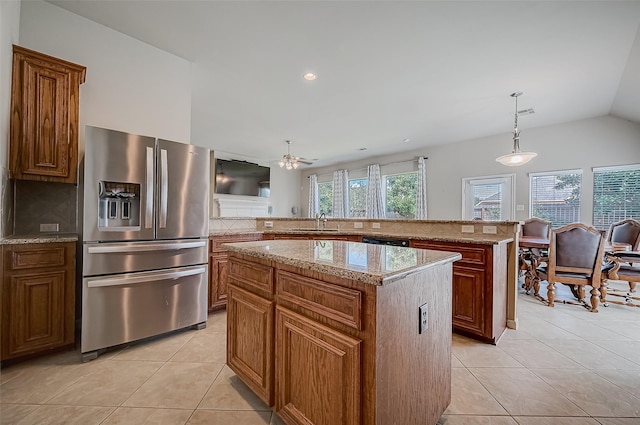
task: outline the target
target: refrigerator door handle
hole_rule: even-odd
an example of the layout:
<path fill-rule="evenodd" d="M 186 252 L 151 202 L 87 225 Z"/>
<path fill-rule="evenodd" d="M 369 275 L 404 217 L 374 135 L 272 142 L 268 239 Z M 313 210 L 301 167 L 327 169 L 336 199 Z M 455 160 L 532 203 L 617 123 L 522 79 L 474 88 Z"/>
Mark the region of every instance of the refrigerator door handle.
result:
<path fill-rule="evenodd" d="M 160 197 L 159 228 L 166 228 L 167 222 L 167 209 L 168 187 L 168 164 L 167 149 L 160 149 L 161 166 L 160 176 L 161 182 L 160 193 Z"/>
<path fill-rule="evenodd" d="M 164 243 L 160 244 L 156 243 L 150 244 L 124 245 L 109 245 L 91 246 L 86 249 L 89 254 L 116 253 L 123 253 L 147 251 L 179 250 L 193 248 L 200 248 L 207 245 L 207 241 L 203 240 L 200 241 L 186 242 Z"/>
<path fill-rule="evenodd" d="M 153 225 L 153 195 L 154 187 L 153 189 L 154 175 L 153 165 L 154 163 L 154 149 L 151 147 L 146 147 L 146 188 L 145 211 L 145 222 L 144 227 L 150 229 Z"/>
<path fill-rule="evenodd" d="M 142 276 L 117 277 L 113 278 L 106 278 L 91 280 L 86 283 L 89 288 L 96 287 L 103 287 L 127 285 L 141 283 L 164 280 L 176 279 L 184 277 L 202 274 L 206 272 L 206 267 L 198 267 L 200 268 L 193 269 L 170 272 L 164 272 L 149 274 Z"/>

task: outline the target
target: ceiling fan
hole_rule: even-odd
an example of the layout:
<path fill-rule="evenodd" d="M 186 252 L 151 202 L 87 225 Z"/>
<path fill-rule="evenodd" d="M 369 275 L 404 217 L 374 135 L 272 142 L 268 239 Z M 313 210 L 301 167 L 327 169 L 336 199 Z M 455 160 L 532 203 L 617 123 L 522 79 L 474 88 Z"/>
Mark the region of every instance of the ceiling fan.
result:
<path fill-rule="evenodd" d="M 283 155 L 282 159 L 278 163 L 281 168 L 285 168 L 288 170 L 297 169 L 300 164 L 310 165 L 313 163 L 304 159 L 304 158 L 292 156 L 290 153 L 290 149 L 291 141 L 287 140 L 287 154 Z"/>

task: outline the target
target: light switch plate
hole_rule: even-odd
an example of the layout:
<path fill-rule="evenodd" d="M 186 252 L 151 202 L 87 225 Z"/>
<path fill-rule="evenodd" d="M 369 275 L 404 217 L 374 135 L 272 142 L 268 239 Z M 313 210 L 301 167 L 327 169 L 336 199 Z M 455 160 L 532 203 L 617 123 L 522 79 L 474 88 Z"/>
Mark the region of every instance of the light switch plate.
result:
<path fill-rule="evenodd" d="M 40 224 L 40 232 L 59 232 L 59 224 L 57 223 L 50 223 L 46 224 Z"/>
<path fill-rule="evenodd" d="M 427 330 L 428 328 L 428 304 L 425 303 L 419 307 L 419 334 L 421 334 Z"/>
<path fill-rule="evenodd" d="M 525 206 L 522 204 L 517 204 L 516 206 L 516 210 L 519 211 L 523 211 L 525 210 Z"/>
<path fill-rule="evenodd" d="M 497 227 L 495 226 L 483 226 L 483 233 L 488 234 L 497 234 Z"/>

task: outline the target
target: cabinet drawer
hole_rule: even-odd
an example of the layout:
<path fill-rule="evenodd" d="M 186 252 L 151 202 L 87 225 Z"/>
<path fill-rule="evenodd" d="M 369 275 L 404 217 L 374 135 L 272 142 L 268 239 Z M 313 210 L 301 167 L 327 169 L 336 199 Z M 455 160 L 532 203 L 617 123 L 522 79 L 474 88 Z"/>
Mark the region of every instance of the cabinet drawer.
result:
<path fill-rule="evenodd" d="M 487 248 L 480 246 L 464 246 L 460 244 L 452 245 L 441 243 L 432 243 L 414 242 L 410 245 L 415 248 L 427 249 L 443 251 L 459 252 L 462 256 L 462 259 L 453 264 L 456 265 L 463 263 L 470 265 L 485 266 L 488 260 L 488 253 L 491 251 Z"/>
<path fill-rule="evenodd" d="M 210 252 L 215 253 L 222 252 L 226 251 L 222 245 L 226 243 L 246 242 L 253 241 L 257 241 L 262 239 L 262 234 L 248 234 L 246 235 L 231 235 L 219 237 L 210 237 Z"/>
<path fill-rule="evenodd" d="M 293 305 L 305 310 L 319 314 L 325 317 L 359 330 L 362 330 L 362 293 L 357 290 L 342 287 L 284 271 L 278 270 L 276 274 L 276 294 L 279 301 L 287 301 Z"/>
<path fill-rule="evenodd" d="M 273 270 L 271 267 L 234 258 L 229 259 L 228 276 L 229 282 L 269 298 L 273 297 Z"/>
<path fill-rule="evenodd" d="M 6 250 L 5 265 L 5 271 L 11 271 L 30 270 L 35 268 L 52 267 L 65 267 L 66 251 L 67 247 L 63 246 L 51 247 L 51 245 L 44 245 L 41 247 L 17 247 Z"/>

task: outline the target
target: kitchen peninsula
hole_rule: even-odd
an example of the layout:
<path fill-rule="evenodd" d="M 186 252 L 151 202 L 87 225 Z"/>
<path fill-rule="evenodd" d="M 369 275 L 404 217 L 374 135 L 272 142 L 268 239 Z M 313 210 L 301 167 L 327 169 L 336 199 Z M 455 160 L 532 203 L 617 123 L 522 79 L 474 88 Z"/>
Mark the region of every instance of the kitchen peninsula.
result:
<path fill-rule="evenodd" d="M 329 240 L 269 240 L 228 244 L 228 312 L 227 363 L 254 392 L 277 412 L 286 424 L 362 425 L 436 423 L 451 401 L 451 299 L 452 263 L 462 257 L 457 253 Z"/>

